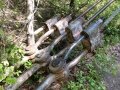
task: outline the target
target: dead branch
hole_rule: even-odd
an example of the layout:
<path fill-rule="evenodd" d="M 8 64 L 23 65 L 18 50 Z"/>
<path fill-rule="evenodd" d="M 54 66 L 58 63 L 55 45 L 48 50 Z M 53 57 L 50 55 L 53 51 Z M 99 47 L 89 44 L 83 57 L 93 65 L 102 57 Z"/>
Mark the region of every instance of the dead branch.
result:
<path fill-rule="evenodd" d="M 27 25 L 28 31 L 27 30 L 28 37 L 28 44 L 31 45 L 35 44 L 35 39 L 33 34 L 32 34 L 34 31 L 34 0 L 27 0 L 28 10 L 27 9 L 28 18 L 27 16 L 28 23 L 28 27 Z"/>

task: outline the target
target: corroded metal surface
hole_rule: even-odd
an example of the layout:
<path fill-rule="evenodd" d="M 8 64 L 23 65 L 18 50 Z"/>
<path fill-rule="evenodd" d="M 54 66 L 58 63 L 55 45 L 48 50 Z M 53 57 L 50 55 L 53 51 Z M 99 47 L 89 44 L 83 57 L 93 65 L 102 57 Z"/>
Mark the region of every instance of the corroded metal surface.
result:
<path fill-rule="evenodd" d="M 45 22 L 45 32 L 46 32 L 52 29 L 52 26 L 58 22 L 62 17 L 62 15 L 60 15 L 55 17 L 54 17 L 50 19 Z"/>
<path fill-rule="evenodd" d="M 85 36 L 86 37 L 82 40 L 84 41 L 82 42 L 85 49 L 78 57 L 67 64 L 67 63 L 63 61 L 65 61 L 67 60 L 59 59 L 55 61 L 52 61 L 49 66 L 49 68 L 51 72 L 52 73 L 48 75 L 48 76 L 41 84 L 36 90 L 43 90 L 48 88 L 51 84 L 52 83 L 57 80 L 61 80 L 62 78 L 66 79 L 63 77 L 68 77 L 69 73 L 69 69 L 76 65 L 80 60 L 80 59 L 86 55 L 87 53 L 92 51 L 100 44 L 101 36 L 101 31 L 103 28 L 103 21 L 104 20 L 100 19 L 98 20 L 94 23 L 88 26 L 88 28 L 87 28 L 83 31 L 82 31 L 81 35 Z M 55 77 L 53 78 L 51 80 L 51 77 Z M 113 12 L 112 16 L 114 14 Z M 48 83 L 49 80 L 49 85 Z"/>
<path fill-rule="evenodd" d="M 25 54 L 32 55 L 30 54 L 34 54 L 37 49 L 38 46 L 42 44 L 47 37 L 55 32 L 55 33 L 57 36 L 65 34 L 65 29 L 68 25 L 68 24 L 72 19 L 72 18 L 74 14 L 73 12 L 72 14 L 71 14 L 60 20 L 58 20 L 62 17 L 60 16 L 56 17 L 48 20 L 45 25 L 46 25 L 47 29 L 49 29 L 49 31 L 48 31 L 38 39 L 38 41 L 33 45 L 29 45 L 31 46 L 26 47 L 26 51 Z M 68 41 L 71 42 L 72 42 L 78 39 L 80 35 L 80 33 L 82 30 L 82 23 L 84 22 L 84 18 L 82 17 L 80 16 L 82 16 L 89 12 L 92 8 L 98 4 L 101 0 L 99 0 L 84 12 L 77 18 L 72 22 L 71 21 L 70 27 L 69 26 L 67 30 L 66 28 L 67 33 L 68 33 L 67 37 L 69 38 Z M 56 21 L 56 25 L 55 23 Z M 27 49 L 28 48 L 30 49 Z"/>
<path fill-rule="evenodd" d="M 63 70 L 62 68 L 62 71 L 58 73 L 53 73 L 55 74 L 51 73 L 49 74 L 41 84 L 42 85 L 38 86 L 36 90 L 46 90 L 51 84 L 52 83 L 57 80 L 59 81 L 60 79 L 60 81 L 65 80 L 68 78 L 69 72 L 70 67 L 71 68 L 78 63 L 81 59 L 83 57 L 87 54 L 87 50 L 84 50 L 80 55 L 73 60 L 67 64 L 66 65 L 64 68 Z M 61 68 L 58 69 L 58 70 L 59 71 Z M 53 70 L 53 69 L 52 68 L 52 70 Z M 56 72 L 57 72 L 57 71 L 56 70 Z"/>
<path fill-rule="evenodd" d="M 100 37 L 101 37 L 100 33 L 103 22 L 102 18 L 101 20 L 100 18 L 99 20 L 92 24 L 88 26 L 85 30 L 81 32 L 81 35 L 84 35 L 86 38 L 82 41 L 83 47 L 89 51 L 90 52 L 94 50 L 100 43 Z"/>
<path fill-rule="evenodd" d="M 61 32 L 63 35 L 65 31 L 64 29 L 68 26 L 68 22 L 72 19 L 72 15 L 70 15 L 66 16 L 66 17 L 62 19 L 57 22 L 58 17 L 56 18 L 55 18 L 48 20 L 46 26 L 48 27 L 49 31 L 48 31 L 40 37 L 34 45 L 27 46 L 26 49 L 27 52 L 24 52 L 29 55 L 35 53 L 35 50 L 37 50 L 37 47 L 43 43 L 46 38 L 50 35 L 54 33 L 54 31 L 59 30 L 57 31 Z M 53 25 L 53 23 L 51 24 L 50 22 L 54 22 L 55 23 L 56 21 L 56 24 Z M 51 21 L 51 20 L 52 20 L 53 21 Z M 52 26 L 51 27 L 51 25 L 52 25 Z M 35 48 L 35 49 L 34 50 L 34 48 Z"/>
<path fill-rule="evenodd" d="M 80 34 L 83 29 L 83 26 L 82 25 L 85 20 L 84 15 L 86 14 L 94 7 L 99 3 L 102 1 L 100 0 L 99 0 L 96 2 L 86 10 L 81 14 L 74 20 L 73 20 L 65 30 L 67 33 L 67 39 L 69 43 L 73 43 L 74 41 L 78 40 L 81 35 Z M 85 26 L 84 25 L 84 27 L 85 27 Z"/>
<path fill-rule="evenodd" d="M 56 28 L 55 33 L 57 36 L 61 35 L 65 33 L 65 28 L 69 25 L 67 24 L 71 21 L 69 20 L 72 20 L 72 16 L 70 15 L 67 16 L 59 21 L 54 25 L 52 26 Z"/>
<path fill-rule="evenodd" d="M 101 19 L 100 19 L 94 23 L 88 26 L 85 30 L 81 32 L 81 35 L 85 35 L 86 37 L 82 42 L 84 48 L 86 49 L 86 47 L 89 52 L 90 52 L 94 50 L 98 45 L 99 47 L 101 37 L 101 33 L 100 33 L 105 26 L 106 25 L 120 12 L 120 8 L 119 8 L 106 20 L 103 24 L 103 20 Z"/>
<path fill-rule="evenodd" d="M 51 30 L 53 25 L 59 21 L 62 17 L 62 15 L 58 15 L 58 16 L 50 18 L 50 19 L 45 22 L 43 26 L 39 28 L 31 34 L 34 34 L 35 35 L 39 33 L 44 30 L 44 32 L 48 32 L 46 31 Z"/>
<path fill-rule="evenodd" d="M 58 58 L 57 60 L 52 61 L 49 65 L 49 69 L 52 73 L 56 73 L 57 75 L 57 73 L 61 73 L 64 69 L 66 65 L 66 64 L 65 60 L 62 60 L 62 58 Z"/>
<path fill-rule="evenodd" d="M 31 76 L 39 69 L 42 67 L 43 67 L 47 66 L 50 61 L 54 61 L 55 60 L 64 54 L 68 47 L 67 45 L 67 47 L 61 50 L 58 54 L 48 57 L 45 62 L 39 62 L 38 64 L 34 64 L 32 67 L 22 74 L 17 78 L 17 82 L 14 84 L 8 86 L 5 90 L 15 90 L 22 84 Z"/>
<path fill-rule="evenodd" d="M 112 19 L 118 12 L 111 15 L 113 17 L 108 18 L 106 22 L 107 23 L 103 23 L 103 21 L 104 20 L 100 19 L 94 23 L 90 25 L 83 31 L 82 30 L 82 23 L 84 22 L 84 18 L 81 17 L 77 18 L 75 22 L 71 22 L 69 27 L 68 28 L 70 29 L 66 29 L 66 31 L 72 33 L 70 34 L 75 42 L 69 47 L 70 46 L 68 46 L 62 50 L 57 55 L 51 56 L 50 53 L 51 51 L 54 47 L 62 38 L 66 36 L 66 33 L 62 33 L 64 32 L 61 30 L 65 29 L 66 26 L 68 26 L 68 22 L 73 18 L 71 16 L 67 16 L 67 17 L 63 19 L 63 22 L 61 19 L 61 23 L 55 24 L 58 26 L 52 26 L 56 28 L 55 31 L 57 31 L 58 30 L 61 35 L 49 46 L 43 49 L 39 50 L 36 48 L 40 45 L 39 44 L 31 45 L 26 48 L 26 54 L 31 58 L 32 58 L 37 54 L 35 58 L 36 60 L 39 64 L 36 64 L 31 67 L 28 71 L 24 73 L 18 78 L 18 82 L 12 86 L 11 84 L 8 90 L 13 90 L 18 88 L 16 87 L 18 87 L 34 73 L 41 67 L 44 67 L 48 65 L 49 63 L 49 69 L 51 73 L 48 76 L 37 89 L 37 90 L 41 90 L 46 89 L 51 85 L 51 83 L 57 80 L 60 81 L 66 79 L 68 79 L 67 78 L 69 74 L 70 68 L 71 68 L 77 64 L 80 60 L 83 57 L 89 52 L 93 51 L 100 43 L 101 37 L 101 31 L 105 25 L 111 21 Z M 74 47 L 79 44 L 78 43 L 82 40 L 83 40 L 82 42 L 84 49 L 84 51 L 77 57 L 73 60 L 69 62 L 66 62 L 67 58 L 68 58 L 69 54 L 73 48 Z M 117 49 L 114 49 L 114 47 L 111 47 L 110 51 L 116 56 L 119 61 L 120 59 L 120 44 L 116 45 Z M 64 54 L 67 49 L 69 50 L 63 59 L 59 57 L 62 56 Z M 49 22 L 51 22 L 52 21 L 48 21 L 48 28 L 51 28 L 52 25 Z M 113 2 L 115 0 L 111 0 L 111 1 L 109 4 Z M 81 34 L 81 39 L 80 36 L 80 32 Z M 39 54 L 37 53 L 35 52 L 39 52 Z M 54 31 L 53 29 L 52 33 Z M 100 1 L 102 0 L 97 0 Z M 120 8 L 119 11 L 120 13 Z M 22 78 L 23 80 L 21 80 Z M 57 23 L 57 20 L 56 21 Z M 24 76 L 24 79 L 23 78 Z"/>
<path fill-rule="evenodd" d="M 67 36 L 68 42 L 71 43 L 72 43 L 76 40 L 81 36 L 80 33 L 81 33 L 83 28 L 84 28 L 95 18 L 109 6 L 114 0 L 112 0 L 109 2 L 104 6 L 96 13 L 83 25 L 82 24 L 84 21 L 84 19 L 80 20 L 79 19 L 83 17 L 81 16 L 85 14 L 81 14 L 75 21 L 71 22 L 69 26 L 68 27 L 67 29 L 66 27 Z M 94 4 L 97 4 L 99 1 L 99 0 L 98 1 L 97 3 Z M 91 7 L 93 7 L 92 5 Z M 79 21 L 79 23 L 77 22 Z M 78 21 L 77 20 L 78 18 Z M 72 23 L 72 24 L 71 25 L 71 23 Z"/>
<path fill-rule="evenodd" d="M 67 38 L 69 43 L 73 43 L 75 41 L 79 39 L 81 31 L 82 32 L 83 31 L 82 24 L 85 20 L 85 18 L 84 17 L 80 17 L 71 22 L 67 28 L 65 29 L 67 33 Z"/>
<path fill-rule="evenodd" d="M 77 10 L 72 13 L 59 21 L 54 25 L 53 26 L 55 29 L 56 27 L 55 34 L 57 36 L 61 35 L 65 33 L 65 29 L 73 18 L 73 15 L 74 17 L 76 13 L 82 8 L 87 4 L 82 4 L 80 8 L 79 9 L 79 10 Z M 89 10 L 84 12 L 81 14 L 86 14 Z M 98 0 L 100 1 L 102 0 Z M 89 9 L 90 9 L 90 8 L 89 7 Z M 91 7 L 91 9 L 92 9 L 92 8 Z"/>
<path fill-rule="evenodd" d="M 47 47 L 43 49 L 39 50 L 39 52 L 35 57 L 35 61 L 40 62 L 45 62 L 46 61 L 49 56 L 50 58 L 50 52 L 52 51 L 56 44 L 60 42 L 60 39 L 61 41 L 66 34 L 63 35 L 60 35 L 59 37 L 55 39 L 53 43 L 52 43 Z"/>

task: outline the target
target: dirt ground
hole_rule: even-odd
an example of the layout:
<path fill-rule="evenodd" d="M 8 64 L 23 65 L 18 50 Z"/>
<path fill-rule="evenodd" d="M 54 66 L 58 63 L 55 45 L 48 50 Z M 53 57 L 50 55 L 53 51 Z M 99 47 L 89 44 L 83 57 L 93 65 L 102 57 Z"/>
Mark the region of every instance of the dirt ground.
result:
<path fill-rule="evenodd" d="M 117 73 L 114 77 L 113 75 L 109 73 L 105 73 L 103 76 L 103 80 L 106 86 L 107 90 L 120 90 L 120 68 L 119 70 L 120 66 L 120 43 L 116 44 L 118 45 L 112 46 L 110 48 L 111 53 L 115 56 L 116 62 L 117 63 L 113 64 L 113 66 L 117 66 L 118 68 L 116 72 Z"/>

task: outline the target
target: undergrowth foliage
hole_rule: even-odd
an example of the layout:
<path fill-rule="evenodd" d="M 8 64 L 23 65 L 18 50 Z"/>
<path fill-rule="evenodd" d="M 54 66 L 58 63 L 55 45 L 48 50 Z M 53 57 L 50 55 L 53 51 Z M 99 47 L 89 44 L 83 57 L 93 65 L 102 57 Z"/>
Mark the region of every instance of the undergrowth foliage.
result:
<path fill-rule="evenodd" d="M 15 45 L 16 44 L 8 40 L 4 33 L 4 32 L 1 28 L 0 30 L 0 45 L 1 43 L 0 48 L 0 52 L 1 50 L 0 55 L 0 79 L 1 85 L 0 84 L 1 89 L 2 87 L 5 83 L 8 84 L 14 84 L 16 82 L 16 78 L 13 76 L 19 76 L 20 73 L 22 73 L 21 70 L 14 71 L 15 67 L 16 65 L 17 67 L 17 63 L 16 62 L 20 61 L 23 56 L 23 52 L 22 48 L 19 47 Z"/>
<path fill-rule="evenodd" d="M 102 80 L 102 75 L 107 72 L 107 73 L 111 73 L 114 77 L 115 76 L 117 75 L 116 71 L 118 70 L 117 66 L 113 66 L 113 62 L 114 63 L 117 61 L 114 58 L 114 56 L 110 54 L 109 50 L 109 46 L 112 45 L 114 45 L 120 41 L 120 27 L 119 29 L 120 21 L 120 15 L 117 15 L 106 27 L 104 30 L 105 30 L 105 35 L 103 39 L 102 38 L 102 42 L 104 42 L 104 46 L 101 48 L 98 47 L 97 50 L 94 51 L 95 55 L 93 59 L 89 62 L 88 62 L 84 59 L 82 60 L 80 64 L 81 66 L 79 67 L 79 71 L 75 74 L 76 80 L 71 80 L 67 83 L 66 88 L 61 89 L 64 90 L 69 90 L 67 89 L 72 90 L 106 90 L 106 87 L 103 81 Z M 117 9 L 119 6 L 118 2 L 119 3 L 120 3 L 119 0 L 118 0 L 105 10 L 99 17 L 101 16 L 102 17 L 104 16 L 106 19 L 111 15 L 114 10 L 115 12 L 115 8 Z M 100 7 L 105 4 L 100 4 L 101 6 L 97 5 L 97 8 L 101 8 Z M 90 11 L 91 15 L 93 15 L 94 11 Z M 102 3 L 109 2 L 107 1 L 103 1 Z"/>
<path fill-rule="evenodd" d="M 106 72 L 110 73 L 110 72 L 114 75 L 116 75 L 116 71 L 118 68 L 111 65 L 114 63 L 115 63 L 114 56 L 110 55 L 108 55 L 110 45 L 114 45 L 120 41 L 120 15 L 117 15 L 106 27 L 105 29 L 106 31 L 105 35 L 103 39 L 104 45 L 103 47 L 98 49 L 98 48 L 94 51 L 95 55 L 93 59 L 89 61 L 86 61 L 86 58 L 82 59 L 81 63 L 77 66 L 79 69 L 75 75 L 76 80 L 70 80 L 64 88 L 61 89 L 63 90 L 106 90 L 105 84 L 103 82 L 101 78 L 102 77 L 101 75 Z M 18 62 L 20 61 L 24 54 L 23 52 L 23 48 L 17 45 L 13 42 L 9 40 L 5 33 L 5 27 L 1 27 L 6 25 L 7 21 L 6 19 L 2 18 L 3 20 L 0 21 L 0 25 L 1 23 L 2 25 L 0 28 L 0 90 L 3 90 L 3 87 L 7 86 L 9 84 L 14 84 L 16 81 L 16 77 L 17 77 L 27 69 L 31 67 L 33 63 L 31 61 L 27 61 L 23 66 L 22 69 L 20 68 L 16 70 L 14 66 L 18 67 L 17 66 Z M 61 0 L 63 1 L 57 0 L 41 0 L 40 6 L 38 8 L 46 9 L 46 7 L 51 9 L 53 13 L 50 13 L 49 9 L 48 8 L 49 14 L 48 12 L 46 16 L 46 13 L 42 15 L 43 12 L 38 11 L 35 15 L 39 18 L 35 18 L 39 23 L 36 23 L 36 20 L 35 21 L 35 25 L 37 28 L 37 24 L 41 23 L 44 23 L 40 21 L 42 20 L 43 22 L 45 16 L 51 18 L 49 17 L 55 16 L 58 14 L 68 15 L 69 13 L 79 9 L 80 5 L 85 4 L 83 3 L 90 4 L 84 8 L 83 8 L 78 12 L 83 12 L 88 6 L 98 0 L 75 0 L 74 6 L 75 6 L 72 10 L 69 6 L 69 4 L 70 0 Z M 17 13 L 21 11 L 23 15 L 24 14 L 26 13 L 26 5 L 24 0 L 15 0 L 14 5 L 11 5 L 11 4 L 13 1 L 12 0 L 8 0 L 10 4 L 11 6 L 8 8 L 15 9 L 12 11 L 15 11 Z M 112 13 L 114 11 L 120 6 L 120 0 L 115 0 L 115 2 L 109 7 L 100 15 L 95 19 L 102 17 L 108 18 Z M 88 19 L 104 5 L 110 0 L 101 0 L 103 1 L 87 14 Z M 78 55 L 82 50 L 80 45 L 79 48 L 72 52 L 71 56 L 69 57 L 71 60 L 75 58 L 74 56 L 77 54 Z M 5 6 L 5 3 L 2 1 L 0 1 L 0 8 L 2 11 Z M 39 78 L 37 72 L 34 76 L 34 78 L 39 79 L 39 81 L 40 83 L 43 79 L 43 77 Z M 19 25 L 20 24 L 16 24 L 17 29 L 20 28 Z M 35 81 L 28 79 L 29 83 Z M 7 75 L 9 71 L 12 72 L 8 75 Z M 35 0 L 35 4 L 37 1 L 39 0 Z M 56 53 L 56 51 L 53 51 L 53 53 Z"/>
<path fill-rule="evenodd" d="M 24 54 L 23 52 L 23 48 L 16 44 L 17 43 L 13 41 L 15 41 L 13 36 L 11 35 L 13 34 L 7 34 L 12 31 L 8 29 L 11 29 L 8 27 L 13 27 L 15 26 L 10 26 L 10 24 L 8 24 L 9 19 L 12 19 L 6 16 L 7 15 L 5 9 L 9 7 L 9 10 L 10 8 L 11 7 L 8 5 L 8 2 L 11 3 L 9 2 L 12 2 L 10 0 L 8 1 L 7 3 L 7 1 L 0 1 L 0 20 L 1 18 L 0 25 L 1 23 L 0 30 L 0 90 L 4 90 L 3 88 L 9 84 L 13 84 L 16 83 L 17 79 L 16 77 L 17 77 L 22 73 L 22 69 L 15 70 L 17 69 L 14 68 L 18 67 L 19 64 L 18 64 L 21 60 Z M 13 37 L 11 38 L 8 37 Z M 11 5 L 13 4 L 10 4 Z M 9 12 L 8 13 L 9 15 Z"/>
<path fill-rule="evenodd" d="M 107 47 L 106 45 L 106 47 L 97 49 L 95 52 L 95 56 L 91 59 L 89 59 L 87 60 L 86 58 L 82 59 L 78 66 L 76 67 L 79 68 L 79 72 L 78 70 L 76 74 L 75 75 L 76 80 L 75 78 L 75 80 L 71 80 L 67 83 L 66 88 L 61 89 L 64 90 L 68 90 L 66 89 L 73 90 L 106 90 L 106 87 L 104 83 L 101 78 L 102 78 L 102 75 L 107 72 L 108 73 L 110 73 L 114 75 L 114 76 L 118 75 L 116 74 L 116 70 L 117 70 L 119 69 L 115 66 L 113 66 L 111 65 L 117 61 L 114 60 L 114 56 L 112 56 L 112 55 L 108 57 L 108 51 L 109 51 Z"/>

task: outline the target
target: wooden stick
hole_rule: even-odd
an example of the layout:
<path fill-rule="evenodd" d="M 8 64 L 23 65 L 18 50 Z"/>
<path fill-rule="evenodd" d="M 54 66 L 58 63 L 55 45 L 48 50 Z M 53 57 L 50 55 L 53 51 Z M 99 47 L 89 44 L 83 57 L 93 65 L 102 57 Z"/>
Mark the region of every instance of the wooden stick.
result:
<path fill-rule="evenodd" d="M 35 42 L 34 34 L 32 34 L 34 31 L 34 0 L 27 0 L 28 10 L 27 9 L 28 18 L 27 16 L 28 23 L 28 27 L 27 25 L 28 31 L 27 29 L 28 39 L 28 45 L 32 45 L 36 43 Z"/>

